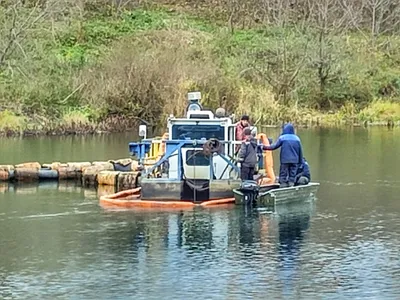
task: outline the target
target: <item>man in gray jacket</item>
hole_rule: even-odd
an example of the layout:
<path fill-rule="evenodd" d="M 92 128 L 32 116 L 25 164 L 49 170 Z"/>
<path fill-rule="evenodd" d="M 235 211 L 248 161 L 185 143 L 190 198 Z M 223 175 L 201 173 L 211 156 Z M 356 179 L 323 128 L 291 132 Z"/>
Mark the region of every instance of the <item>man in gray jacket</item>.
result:
<path fill-rule="evenodd" d="M 250 128 L 245 128 L 243 133 L 244 135 L 244 140 L 241 145 L 238 156 L 238 160 L 241 164 L 241 180 L 254 180 L 254 175 L 255 169 L 257 162 L 257 151 L 258 145 L 257 141 L 253 136 Z"/>

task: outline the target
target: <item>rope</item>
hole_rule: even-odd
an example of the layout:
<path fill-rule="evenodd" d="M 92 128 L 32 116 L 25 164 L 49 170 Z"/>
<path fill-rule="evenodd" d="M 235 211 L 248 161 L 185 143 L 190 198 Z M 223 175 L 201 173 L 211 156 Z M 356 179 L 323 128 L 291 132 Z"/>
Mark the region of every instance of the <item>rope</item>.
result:
<path fill-rule="evenodd" d="M 221 154 L 223 151 L 223 145 L 218 139 L 212 138 L 211 137 L 203 146 L 203 152 L 206 156 L 210 156 L 215 153 Z"/>

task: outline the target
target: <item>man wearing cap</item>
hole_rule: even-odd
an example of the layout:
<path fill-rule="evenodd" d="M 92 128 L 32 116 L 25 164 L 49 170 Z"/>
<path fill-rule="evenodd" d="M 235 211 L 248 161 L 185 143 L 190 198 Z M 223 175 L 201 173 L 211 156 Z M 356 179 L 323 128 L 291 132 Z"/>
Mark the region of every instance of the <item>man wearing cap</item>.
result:
<path fill-rule="evenodd" d="M 247 115 L 243 115 L 238 123 L 236 127 L 236 141 L 241 141 L 245 140 L 244 131 L 244 129 L 250 126 L 249 121 L 249 116 Z"/>

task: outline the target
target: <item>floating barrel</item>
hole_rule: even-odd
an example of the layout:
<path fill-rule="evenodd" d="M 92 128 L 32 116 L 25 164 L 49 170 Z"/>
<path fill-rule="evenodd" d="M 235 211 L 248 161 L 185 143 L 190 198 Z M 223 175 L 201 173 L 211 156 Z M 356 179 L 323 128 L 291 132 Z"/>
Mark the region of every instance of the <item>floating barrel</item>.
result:
<path fill-rule="evenodd" d="M 69 168 L 75 169 L 82 172 L 84 168 L 90 167 L 92 164 L 89 162 L 68 162 L 67 165 Z"/>
<path fill-rule="evenodd" d="M 80 170 L 73 167 L 69 167 L 68 166 L 64 167 L 59 167 L 58 171 L 58 175 L 60 180 L 65 180 L 74 179 L 76 180 L 81 178 L 82 177 L 82 173 Z"/>
<path fill-rule="evenodd" d="M 116 171 L 101 171 L 97 176 L 97 183 L 100 185 L 105 185 L 116 186 L 117 184 L 117 179 L 120 172 Z"/>
<path fill-rule="evenodd" d="M 38 172 L 39 179 L 44 180 L 53 180 L 58 179 L 58 171 L 56 170 L 47 169 L 41 168 L 43 169 L 39 169 Z"/>
<path fill-rule="evenodd" d="M 105 170 L 111 171 L 114 169 L 112 164 L 110 163 L 102 163 L 104 164 L 99 164 L 88 167 L 83 169 L 83 174 L 82 178 L 83 184 L 87 186 L 90 185 L 95 185 L 96 183 L 98 173 L 102 171 L 107 171 Z"/>
<path fill-rule="evenodd" d="M 14 176 L 14 166 L 12 165 L 0 165 L 0 181 L 8 181 L 12 179 L 14 177 L 12 176 L 10 176 L 11 171 Z"/>
<path fill-rule="evenodd" d="M 92 166 L 101 167 L 103 167 L 105 169 L 113 170 L 113 166 L 112 163 L 111 163 L 107 161 L 108 162 L 100 161 L 96 161 L 92 163 Z"/>
<path fill-rule="evenodd" d="M 53 170 L 59 170 L 59 168 L 63 167 L 67 167 L 68 165 L 66 163 L 54 162 L 50 164 L 50 168 Z"/>
<path fill-rule="evenodd" d="M 97 185 L 98 182 L 101 185 L 111 185 L 122 189 L 138 187 L 138 176 L 140 176 L 139 167 L 139 163 L 129 158 L 107 162 L 99 161 L 93 163 L 89 162 L 71 162 L 67 163 L 55 162 L 41 165 L 39 162 L 31 162 L 19 164 L 15 166 L 11 165 L 0 165 L 0 181 L 11 181 L 15 180 L 21 182 L 36 182 L 50 180 L 65 180 L 69 179 L 76 180 L 82 180 L 83 185 Z M 147 160 L 144 164 L 154 164 L 155 160 Z"/>
<path fill-rule="evenodd" d="M 8 171 L 8 172 L 13 170 L 15 169 L 13 165 L 0 165 L 0 171 Z"/>
<path fill-rule="evenodd" d="M 140 176 L 140 172 L 120 172 L 117 178 L 117 189 L 120 191 L 124 189 L 134 188 L 138 186 L 138 179 Z"/>
<path fill-rule="evenodd" d="M 83 171 L 82 178 L 83 184 L 87 186 L 90 185 L 94 185 L 96 184 L 97 174 L 99 171 L 97 167 L 93 166 L 87 168 Z"/>
<path fill-rule="evenodd" d="M 35 169 L 39 170 L 41 168 L 41 164 L 37 162 L 29 162 L 25 163 L 19 164 L 15 166 L 15 169 L 19 168 L 22 169 Z"/>
<path fill-rule="evenodd" d="M 27 168 L 19 167 L 15 169 L 15 179 L 18 181 L 24 181 L 28 182 L 37 181 L 39 180 L 39 169 L 35 168 Z"/>
<path fill-rule="evenodd" d="M 9 172 L 5 170 L 0 170 L 0 182 L 3 181 L 8 181 L 9 179 Z"/>

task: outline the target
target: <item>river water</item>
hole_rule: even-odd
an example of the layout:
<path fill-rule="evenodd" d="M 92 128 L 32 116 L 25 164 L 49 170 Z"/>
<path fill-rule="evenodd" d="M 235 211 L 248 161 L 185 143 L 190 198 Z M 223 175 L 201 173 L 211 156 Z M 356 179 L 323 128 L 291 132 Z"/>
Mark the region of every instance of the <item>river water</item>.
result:
<path fill-rule="evenodd" d="M 366 129 L 357 128 L 350 130 L 328 129 L 311 129 L 299 131 L 314 180 L 321 183 L 317 202 L 290 209 L 283 207 L 274 213 L 263 211 L 245 211 L 239 208 L 220 208 L 170 212 L 154 211 L 107 211 L 99 207 L 96 191 L 73 185 L 60 185 L 49 183 L 38 186 L 12 186 L 0 185 L 0 299 L 350 299 L 400 299 L 400 263 L 399 259 L 400 237 L 400 155 L 400 130 L 381 128 Z M 63 137 L 0 139 L 0 163 L 102 160 L 128 157 L 127 143 L 135 137 L 129 134 L 91 137 Z M 276 140 L 277 130 L 268 130 L 268 134 Z"/>

